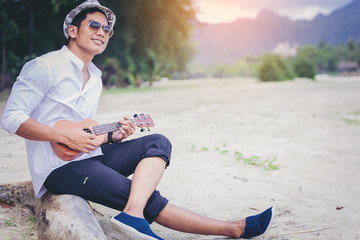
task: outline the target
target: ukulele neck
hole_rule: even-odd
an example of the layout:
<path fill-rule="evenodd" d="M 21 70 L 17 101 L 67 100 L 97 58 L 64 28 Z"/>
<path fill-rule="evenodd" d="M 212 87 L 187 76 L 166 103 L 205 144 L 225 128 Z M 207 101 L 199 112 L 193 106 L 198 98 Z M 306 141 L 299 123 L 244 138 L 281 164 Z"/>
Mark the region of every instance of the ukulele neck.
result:
<path fill-rule="evenodd" d="M 121 125 L 123 125 L 118 122 L 114 122 L 110 123 L 104 124 L 93 126 L 93 131 L 95 135 L 99 135 L 110 132 L 118 130 L 121 126 Z"/>
<path fill-rule="evenodd" d="M 144 128 L 148 128 L 149 131 L 149 127 L 154 127 L 154 123 L 150 115 L 139 114 L 141 115 L 137 116 L 139 115 L 134 115 L 134 119 L 128 119 L 131 120 L 134 126 L 141 128 L 141 131 L 144 131 Z M 94 134 L 98 136 L 106 133 L 111 132 L 118 130 L 119 130 L 122 125 L 121 123 L 117 122 L 114 122 L 110 123 L 97 125 L 92 127 L 93 131 Z M 91 130 L 87 129 L 88 130 L 89 130 L 91 134 Z"/>

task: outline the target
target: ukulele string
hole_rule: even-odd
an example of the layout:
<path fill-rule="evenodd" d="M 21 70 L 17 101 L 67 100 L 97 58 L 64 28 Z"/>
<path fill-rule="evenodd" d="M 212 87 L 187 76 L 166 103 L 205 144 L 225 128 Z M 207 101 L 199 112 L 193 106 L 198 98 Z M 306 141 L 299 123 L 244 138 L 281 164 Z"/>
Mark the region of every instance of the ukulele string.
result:
<path fill-rule="evenodd" d="M 122 125 L 118 122 L 112 122 L 114 123 L 109 123 L 105 124 L 97 125 L 93 127 L 94 133 L 96 135 L 100 135 L 105 133 L 114 131 L 118 130 L 121 126 Z"/>

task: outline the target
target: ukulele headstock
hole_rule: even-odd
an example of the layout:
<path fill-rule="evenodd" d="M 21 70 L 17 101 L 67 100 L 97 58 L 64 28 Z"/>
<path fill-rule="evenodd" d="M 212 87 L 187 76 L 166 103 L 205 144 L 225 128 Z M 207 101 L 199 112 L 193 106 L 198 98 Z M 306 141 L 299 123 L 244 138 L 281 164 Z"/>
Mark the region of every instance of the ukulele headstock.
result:
<path fill-rule="evenodd" d="M 145 128 L 147 128 L 149 132 L 150 131 L 149 127 L 154 127 L 155 125 L 153 120 L 149 114 L 145 115 L 146 114 L 135 114 L 133 117 L 133 121 L 135 125 L 136 126 L 140 128 L 141 128 L 141 132 L 145 131 Z"/>

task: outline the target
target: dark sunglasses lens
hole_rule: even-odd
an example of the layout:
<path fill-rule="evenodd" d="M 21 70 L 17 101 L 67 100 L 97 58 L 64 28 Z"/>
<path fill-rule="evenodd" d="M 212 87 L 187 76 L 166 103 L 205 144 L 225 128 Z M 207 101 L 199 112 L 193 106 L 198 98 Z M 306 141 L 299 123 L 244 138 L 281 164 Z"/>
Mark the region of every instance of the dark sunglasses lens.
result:
<path fill-rule="evenodd" d="M 104 26 L 103 29 L 105 33 L 109 33 L 111 29 L 110 28 L 109 26 Z"/>
<path fill-rule="evenodd" d="M 95 21 L 91 21 L 89 25 L 91 29 L 92 28 L 93 30 L 97 30 L 100 29 L 101 25 L 100 23 Z"/>

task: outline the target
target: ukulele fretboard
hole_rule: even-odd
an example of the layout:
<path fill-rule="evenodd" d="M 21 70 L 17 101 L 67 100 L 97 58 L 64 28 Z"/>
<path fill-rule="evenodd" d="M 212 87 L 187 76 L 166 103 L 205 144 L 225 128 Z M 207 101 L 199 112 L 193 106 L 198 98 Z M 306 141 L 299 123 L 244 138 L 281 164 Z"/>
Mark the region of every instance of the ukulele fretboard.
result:
<path fill-rule="evenodd" d="M 110 132 L 118 130 L 121 126 L 122 125 L 118 122 L 115 122 L 111 123 L 104 124 L 93 126 L 93 131 L 95 135 L 99 135 Z"/>

